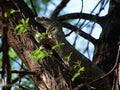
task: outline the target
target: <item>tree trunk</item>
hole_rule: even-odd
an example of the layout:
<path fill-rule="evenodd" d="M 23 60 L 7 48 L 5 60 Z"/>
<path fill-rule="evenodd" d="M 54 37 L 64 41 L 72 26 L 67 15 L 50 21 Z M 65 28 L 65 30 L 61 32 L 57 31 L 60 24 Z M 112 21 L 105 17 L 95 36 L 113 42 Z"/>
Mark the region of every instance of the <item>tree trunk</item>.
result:
<path fill-rule="evenodd" d="M 8 9 L 13 8 L 11 9 L 20 10 L 20 12 L 15 12 L 15 14 L 11 15 L 10 14 L 9 21 L 9 26 L 8 24 L 9 29 L 8 34 L 8 39 L 10 46 L 14 49 L 17 54 L 22 60 L 27 67 L 28 69 L 28 71 L 33 72 L 33 80 L 34 80 L 37 87 L 41 90 L 73 90 L 74 87 L 74 90 L 91 90 L 89 89 L 94 88 L 97 90 L 108 90 L 109 86 L 109 80 L 107 78 L 96 81 L 91 84 L 86 84 L 86 83 L 92 82 L 88 80 L 90 75 L 91 76 L 92 76 L 90 72 L 89 75 L 87 75 L 87 79 L 85 78 L 78 77 L 73 83 L 71 80 L 71 79 L 75 72 L 75 70 L 71 70 L 65 65 L 61 61 L 61 59 L 54 51 L 53 54 L 51 57 L 47 57 L 43 60 L 40 60 L 37 62 L 30 57 L 31 52 L 36 48 L 39 47 L 36 43 L 31 35 L 31 33 L 29 32 L 23 33 L 25 34 L 17 35 L 14 31 L 15 26 L 19 24 L 21 19 L 24 18 L 30 18 L 30 22 L 29 23 L 30 25 L 29 30 L 31 30 L 31 27 L 35 27 L 33 28 L 39 27 L 40 32 L 44 32 L 45 30 L 44 28 L 37 23 L 36 23 L 34 19 L 35 15 L 32 12 L 27 6 L 24 2 L 23 0 L 11 0 L 7 2 L 7 5 Z M 93 62 L 99 66 L 100 68 L 106 72 L 109 72 L 114 65 L 116 61 L 117 52 L 118 48 L 118 42 L 120 39 L 120 32 L 119 28 L 120 28 L 119 24 L 120 20 L 119 15 L 120 17 L 120 11 L 119 13 L 120 7 L 119 9 L 120 4 L 118 2 L 119 6 L 117 7 L 116 5 L 114 8 L 110 9 L 109 14 L 106 16 L 102 26 L 103 28 L 100 38 L 95 46 L 95 54 L 94 52 Z M 111 84 L 113 82 L 113 78 L 114 78 L 113 74 L 111 74 L 110 77 Z M 116 70 L 117 74 L 117 75 L 120 74 L 117 70 L 119 69 L 119 64 Z M 102 75 L 105 73 L 102 71 L 98 72 L 103 74 Z M 49 45 L 45 47 L 45 48 L 49 49 Z M 107 83 L 108 85 L 104 85 Z M 116 78 L 117 79 L 120 77 Z"/>
<path fill-rule="evenodd" d="M 99 39 L 96 45 L 95 44 L 95 49 L 94 53 L 93 62 L 96 64 L 107 73 L 113 68 L 115 63 L 116 63 L 116 57 L 117 57 L 118 49 L 119 44 L 118 44 L 120 40 L 120 1 L 117 1 L 111 0 L 110 4 L 110 8 L 107 16 L 105 16 L 105 23 L 104 21 L 102 28 L 103 26 L 103 29 Z M 114 70 L 109 76 L 110 82 L 112 86 L 113 84 L 113 79 L 114 81 L 117 75 L 117 81 L 120 82 L 120 78 L 118 81 L 119 76 L 118 75 L 120 74 L 119 69 L 120 58 L 119 57 L 119 62 L 117 62 L 118 63 L 116 67 L 116 70 Z M 120 87 L 120 84 L 117 86 Z M 119 89 L 115 89 L 113 90 L 117 90 Z M 116 73 L 115 71 L 116 71 L 118 72 Z"/>

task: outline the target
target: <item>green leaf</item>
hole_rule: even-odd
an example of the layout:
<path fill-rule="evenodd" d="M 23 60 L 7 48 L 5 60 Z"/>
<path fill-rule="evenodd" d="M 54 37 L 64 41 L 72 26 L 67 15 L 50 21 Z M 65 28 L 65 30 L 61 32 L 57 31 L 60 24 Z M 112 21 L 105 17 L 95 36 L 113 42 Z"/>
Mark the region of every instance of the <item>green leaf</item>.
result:
<path fill-rule="evenodd" d="M 19 35 L 25 33 L 27 31 L 25 27 L 21 27 L 18 31 L 17 35 L 18 34 Z"/>
<path fill-rule="evenodd" d="M 15 31 L 20 29 L 20 28 L 24 26 L 21 24 L 20 24 L 16 26 L 14 30 L 15 30 Z"/>
<path fill-rule="evenodd" d="M 51 51 L 43 50 L 39 49 L 41 48 L 37 48 L 37 49 L 31 52 L 31 56 L 35 61 L 42 60 L 46 57 L 47 57 L 53 54 L 52 53 Z"/>
<path fill-rule="evenodd" d="M 80 67 L 80 71 L 85 71 L 85 67 Z"/>
<path fill-rule="evenodd" d="M 71 51 L 69 55 L 64 58 L 69 62 L 70 58 L 72 54 L 72 53 Z"/>
<path fill-rule="evenodd" d="M 8 13 L 6 12 L 4 12 L 4 17 L 7 18 L 8 17 Z"/>
<path fill-rule="evenodd" d="M 47 34 L 46 32 L 43 32 L 39 37 L 40 40 L 45 39 Z"/>
<path fill-rule="evenodd" d="M 39 56 L 38 54 L 38 59 L 42 59 L 41 60 L 45 58 L 47 55 L 48 57 L 48 52 L 45 50 L 42 51 L 41 50 Z"/>
<path fill-rule="evenodd" d="M 27 25 L 29 22 L 29 18 L 27 18 L 25 22 Z"/>
<path fill-rule="evenodd" d="M 33 31 L 33 34 L 36 41 L 39 42 L 42 40 L 47 38 L 46 35 L 47 37 L 47 33 L 45 33 L 45 32 L 40 34 L 39 32 L 35 31 Z"/>
<path fill-rule="evenodd" d="M 25 22 L 25 20 L 23 19 L 21 19 L 21 23 L 24 24 Z"/>
<path fill-rule="evenodd" d="M 29 24 L 28 25 L 29 19 L 30 18 L 25 19 L 27 20 L 21 19 L 21 23 L 16 26 L 14 30 L 15 32 L 16 30 L 17 34 L 22 34 L 26 32 Z"/>
<path fill-rule="evenodd" d="M 85 67 L 81 67 L 81 62 L 79 61 L 77 61 L 75 66 L 73 67 L 77 69 L 78 69 L 78 70 L 72 78 L 72 82 L 73 81 L 80 75 L 81 71 L 85 71 Z"/>
<path fill-rule="evenodd" d="M 61 46 L 66 45 L 63 43 L 59 43 L 61 44 L 57 44 L 53 46 L 52 45 L 52 50 L 53 50 L 60 47 Z"/>
<path fill-rule="evenodd" d="M 10 48 L 8 53 L 11 58 L 13 58 L 17 57 L 16 53 L 14 52 L 12 48 Z"/>
<path fill-rule="evenodd" d="M 35 56 L 35 55 L 39 54 L 40 50 L 40 48 L 35 49 L 34 51 L 32 51 L 31 55 Z"/>
<path fill-rule="evenodd" d="M 77 73 L 72 77 L 72 81 L 74 81 L 80 74 L 81 73 Z"/>
<path fill-rule="evenodd" d="M 14 9 L 10 9 L 10 14 L 12 14 L 16 12 Z"/>
<path fill-rule="evenodd" d="M 40 48 L 35 49 L 37 50 L 32 51 L 30 56 L 37 61 L 39 60 L 38 56 L 40 51 Z"/>

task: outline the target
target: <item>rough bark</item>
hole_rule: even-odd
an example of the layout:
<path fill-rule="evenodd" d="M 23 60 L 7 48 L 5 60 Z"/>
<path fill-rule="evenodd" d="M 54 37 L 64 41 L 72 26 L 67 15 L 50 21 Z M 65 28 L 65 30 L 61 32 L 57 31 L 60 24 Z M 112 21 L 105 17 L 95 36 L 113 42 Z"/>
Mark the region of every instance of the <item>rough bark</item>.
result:
<path fill-rule="evenodd" d="M 107 73 L 112 69 L 116 61 L 118 46 L 119 46 L 118 42 L 120 41 L 120 22 L 119 24 L 120 20 L 120 1 L 111 0 L 110 4 L 110 8 L 107 16 L 105 16 L 106 20 L 105 19 L 105 23 L 103 23 L 103 28 L 101 29 L 103 29 L 99 39 L 96 45 L 95 46 L 95 50 L 93 60 L 94 63 L 96 64 Z M 116 74 L 114 70 L 113 73 L 110 74 L 109 77 L 111 85 L 113 85 L 113 79 L 114 81 Z M 118 67 L 116 67 L 116 69 L 118 68 L 119 70 L 119 65 L 120 61 L 118 63 Z M 118 70 L 117 76 L 118 76 L 120 72 Z M 117 90 L 119 89 L 115 89 L 113 90 Z M 120 60 L 120 58 L 118 59 Z"/>
<path fill-rule="evenodd" d="M 71 70 L 62 63 L 61 62 L 61 58 L 54 52 L 53 51 L 53 55 L 50 57 L 45 58 L 44 60 L 39 60 L 41 61 L 37 62 L 31 58 L 30 57 L 30 53 L 38 46 L 34 41 L 30 33 L 28 32 L 21 35 L 17 35 L 14 31 L 15 26 L 19 23 L 22 18 L 30 18 L 30 26 L 35 27 L 39 27 L 39 32 L 41 32 L 45 31 L 45 29 L 34 21 L 34 19 L 35 15 L 29 9 L 25 3 L 24 4 L 23 0 L 11 0 L 8 2 L 8 9 L 10 9 L 11 8 L 20 10 L 20 12 L 9 16 L 9 29 L 8 34 L 9 40 L 8 38 L 9 44 L 14 50 L 15 50 L 17 54 L 28 68 L 28 71 L 32 71 L 33 73 L 33 80 L 34 80 L 37 87 L 41 90 L 73 90 L 73 88 L 76 90 L 79 88 L 81 90 L 85 90 L 84 88 L 90 89 L 91 87 L 92 86 L 96 88 L 98 90 L 107 90 L 104 83 L 105 83 L 103 79 L 102 79 L 99 81 L 92 83 L 92 85 L 90 86 L 82 83 L 88 83 L 88 76 L 91 76 L 91 72 L 90 75 L 87 76 L 87 82 L 85 78 L 78 77 L 74 82 L 71 82 L 71 79 L 75 72 L 76 71 Z M 106 16 L 107 20 L 109 18 L 104 24 L 102 32 L 100 38 L 95 46 L 95 50 L 94 57 L 93 59 L 95 64 L 99 65 L 101 69 L 102 69 L 106 72 L 109 72 L 112 67 L 113 67 L 117 53 L 118 46 L 118 42 L 120 38 L 120 32 L 119 28 L 120 17 L 119 19 L 120 13 L 120 8 L 118 7 L 114 7 L 116 8 L 112 8 L 109 12 L 111 12 Z M 49 48 L 49 45 L 44 48 Z M 111 76 L 112 78 L 114 77 L 112 76 Z M 28 12 L 30 13 L 25 13 Z"/>

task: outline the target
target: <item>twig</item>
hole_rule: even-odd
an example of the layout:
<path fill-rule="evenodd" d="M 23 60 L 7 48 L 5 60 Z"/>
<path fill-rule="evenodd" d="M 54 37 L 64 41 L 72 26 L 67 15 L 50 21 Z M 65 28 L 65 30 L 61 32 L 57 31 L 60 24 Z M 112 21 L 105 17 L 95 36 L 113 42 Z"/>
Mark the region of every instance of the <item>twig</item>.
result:
<path fill-rule="evenodd" d="M 65 35 L 65 37 L 69 36 L 73 31 L 72 29 L 68 34 Z"/>
<path fill-rule="evenodd" d="M 75 37 L 75 39 L 73 45 L 75 48 L 76 44 L 78 37 L 78 32 Z M 81 14 L 83 10 L 83 0 L 81 0 L 81 4 L 82 2 L 81 6 L 82 4 L 80 12 Z M 79 17 L 79 19 L 75 25 L 76 27 L 78 25 L 81 19 Z M 76 32 L 77 32 L 77 31 L 76 30 Z"/>

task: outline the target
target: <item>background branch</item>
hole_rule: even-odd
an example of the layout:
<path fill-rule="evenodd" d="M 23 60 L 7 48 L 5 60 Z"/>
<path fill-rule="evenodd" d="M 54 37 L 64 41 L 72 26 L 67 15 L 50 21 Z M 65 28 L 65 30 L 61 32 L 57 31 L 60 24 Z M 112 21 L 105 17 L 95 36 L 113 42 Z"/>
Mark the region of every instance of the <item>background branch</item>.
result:
<path fill-rule="evenodd" d="M 57 16 L 59 13 L 66 5 L 70 0 L 62 0 L 61 2 L 56 8 L 53 12 L 51 16 L 51 18 L 57 17 Z"/>
<path fill-rule="evenodd" d="M 79 18 L 92 21 L 97 23 L 101 25 L 102 25 L 103 21 L 104 21 L 104 17 L 101 17 L 94 15 L 83 13 L 70 13 L 68 14 L 62 15 L 56 18 L 59 19 L 57 20 L 64 21 L 70 19 L 79 19 Z"/>
<path fill-rule="evenodd" d="M 31 4 L 32 7 L 34 12 L 35 16 L 37 16 L 37 13 L 32 0 L 30 0 Z"/>
<path fill-rule="evenodd" d="M 10 73 L 11 68 L 10 63 L 10 59 L 8 54 L 9 50 L 8 37 L 8 25 L 9 27 L 8 22 L 9 22 L 8 17 L 4 17 L 3 13 L 4 14 L 6 11 L 8 14 L 7 9 L 8 8 L 3 8 L 3 4 L 1 7 L 3 14 L 2 12 L 2 16 L 5 18 L 2 20 L 3 25 L 4 23 L 3 32 L 2 45 L 3 56 L 2 59 L 2 79 L 5 80 L 4 76 L 5 77 L 6 74 L 6 84 L 10 84 L 11 78 L 11 71 Z M 10 90 L 11 87 L 7 87 L 6 89 Z M 5 90 L 5 87 L 1 88 L 4 90 Z M 6 7 L 8 4 L 5 4 Z"/>
<path fill-rule="evenodd" d="M 66 23 L 62 23 L 62 26 L 69 29 L 74 31 L 78 33 L 79 35 L 88 40 L 95 45 L 97 41 L 97 40 L 90 35 L 84 32 L 78 28 L 70 24 Z"/>

